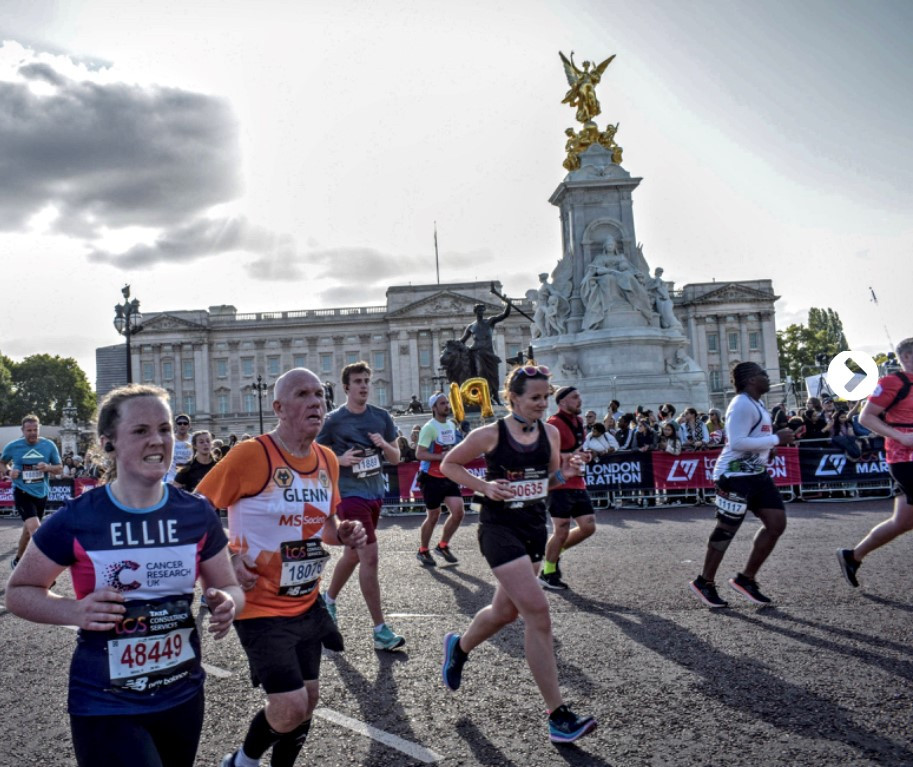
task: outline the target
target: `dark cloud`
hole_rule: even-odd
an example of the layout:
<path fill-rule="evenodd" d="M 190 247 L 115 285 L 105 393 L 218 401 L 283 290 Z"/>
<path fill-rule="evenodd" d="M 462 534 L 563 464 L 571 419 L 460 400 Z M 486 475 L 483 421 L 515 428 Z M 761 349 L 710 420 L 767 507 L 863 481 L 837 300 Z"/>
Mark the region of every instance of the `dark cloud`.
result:
<path fill-rule="evenodd" d="M 274 258 L 278 261 L 294 257 L 294 240 L 288 236 L 280 236 L 262 227 L 253 224 L 243 217 L 217 218 L 198 218 L 179 226 L 167 229 L 150 244 L 138 244 L 123 252 L 115 253 L 98 248 L 92 248 L 88 255 L 90 261 L 116 264 L 125 269 L 143 268 L 156 263 L 184 261 L 227 252 L 252 252 L 269 254 L 262 258 Z"/>
<path fill-rule="evenodd" d="M 379 285 L 388 285 L 391 277 L 397 280 L 427 279 L 434 269 L 433 256 L 407 256 L 384 253 L 372 248 L 355 246 L 312 250 L 295 254 L 293 247 L 277 247 L 244 267 L 253 279 L 266 280 L 301 279 L 306 276 L 310 279 L 337 280 L 350 281 L 357 278 L 359 286 L 366 290 Z"/>
<path fill-rule="evenodd" d="M 60 214 L 52 226 L 56 231 L 90 239 L 103 227 L 116 228 L 131 226 L 162 227 L 190 221 L 214 205 L 234 199 L 240 193 L 239 155 L 236 120 L 225 100 L 172 88 L 146 87 L 123 83 L 103 84 L 64 76 L 49 64 L 33 62 L 18 67 L 21 77 L 53 86 L 52 93 L 34 93 L 27 82 L 0 82 L 0 232 L 21 230 L 32 215 L 52 204 Z"/>

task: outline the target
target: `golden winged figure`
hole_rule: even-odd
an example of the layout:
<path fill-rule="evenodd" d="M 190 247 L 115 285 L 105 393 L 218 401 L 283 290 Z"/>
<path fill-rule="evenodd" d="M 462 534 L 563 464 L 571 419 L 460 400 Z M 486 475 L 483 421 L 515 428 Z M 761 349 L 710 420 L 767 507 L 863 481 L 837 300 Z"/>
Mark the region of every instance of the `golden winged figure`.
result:
<path fill-rule="evenodd" d="M 592 69 L 593 65 L 590 61 L 584 61 L 580 70 L 573 61 L 573 50 L 569 59 L 559 50 L 559 55 L 562 61 L 570 88 L 561 103 L 567 103 L 576 109 L 576 119 L 583 124 L 592 120 L 602 112 L 595 91 L 595 87 L 600 81 L 602 75 L 615 57 L 614 54 Z"/>

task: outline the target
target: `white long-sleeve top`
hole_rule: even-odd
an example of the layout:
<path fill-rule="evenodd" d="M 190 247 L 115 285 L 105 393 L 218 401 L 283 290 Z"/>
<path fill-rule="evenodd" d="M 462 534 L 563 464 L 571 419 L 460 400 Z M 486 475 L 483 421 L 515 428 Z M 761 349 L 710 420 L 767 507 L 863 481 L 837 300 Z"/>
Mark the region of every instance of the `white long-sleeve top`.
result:
<path fill-rule="evenodd" d="M 771 417 L 765 407 L 759 402 L 744 392 L 733 397 L 728 407 L 725 420 L 726 426 L 726 440 L 725 445 L 714 467 L 713 479 L 717 480 L 722 476 L 743 476 L 764 473 L 771 448 L 779 444 L 779 438 L 773 433 Z"/>

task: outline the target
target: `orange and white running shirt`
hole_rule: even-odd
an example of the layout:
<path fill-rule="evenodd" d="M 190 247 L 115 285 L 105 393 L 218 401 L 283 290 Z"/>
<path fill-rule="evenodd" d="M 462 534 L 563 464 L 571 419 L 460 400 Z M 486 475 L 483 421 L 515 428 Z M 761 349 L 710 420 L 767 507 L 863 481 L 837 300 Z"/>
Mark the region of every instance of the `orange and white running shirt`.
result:
<path fill-rule="evenodd" d="M 330 559 L 321 539 L 324 522 L 335 513 L 339 501 L 338 482 L 338 461 L 332 451 L 314 442 L 309 457 L 297 458 L 282 452 L 268 434 L 235 446 L 207 475 L 197 487 L 197 492 L 207 497 L 218 508 L 228 508 L 229 548 L 233 554 L 244 554 L 256 563 L 258 578 L 254 587 L 246 593 L 246 605 L 238 619 L 299 615 L 311 607 L 318 597 L 320 576 Z"/>

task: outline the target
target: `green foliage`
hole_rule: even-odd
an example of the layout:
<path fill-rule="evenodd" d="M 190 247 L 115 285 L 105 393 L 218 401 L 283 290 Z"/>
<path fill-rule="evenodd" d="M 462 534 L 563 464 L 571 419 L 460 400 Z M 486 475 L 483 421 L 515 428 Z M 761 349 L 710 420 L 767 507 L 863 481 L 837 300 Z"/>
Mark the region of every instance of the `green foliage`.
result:
<path fill-rule="evenodd" d="M 850 348 L 844 333 L 842 323 L 837 312 L 832 309 L 819 309 L 814 307 L 809 310 L 808 325 L 794 324 L 777 333 L 777 340 L 781 375 L 788 375 L 797 380 L 815 373 L 819 370 L 818 360 L 819 354 L 829 362 L 835 355 Z"/>
<path fill-rule="evenodd" d="M 43 354 L 28 356 L 19 363 L 0 355 L 0 420 L 5 423 L 16 424 L 28 413 L 35 413 L 44 424 L 59 424 L 62 419 L 62 411 L 69 399 L 77 411 L 76 420 L 83 422 L 90 420 L 95 412 L 95 394 L 84 372 L 73 358 L 65 358 Z M 4 390 L 4 370 L 9 376 L 9 388 Z"/>

